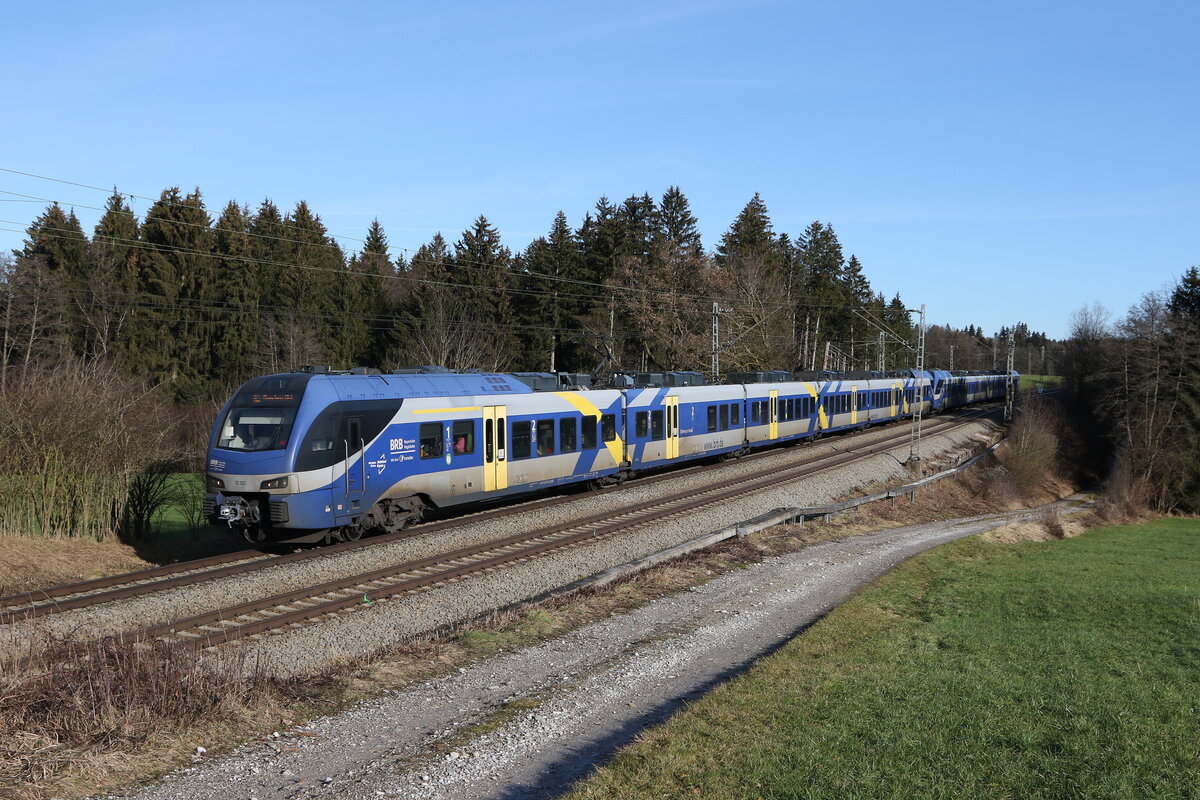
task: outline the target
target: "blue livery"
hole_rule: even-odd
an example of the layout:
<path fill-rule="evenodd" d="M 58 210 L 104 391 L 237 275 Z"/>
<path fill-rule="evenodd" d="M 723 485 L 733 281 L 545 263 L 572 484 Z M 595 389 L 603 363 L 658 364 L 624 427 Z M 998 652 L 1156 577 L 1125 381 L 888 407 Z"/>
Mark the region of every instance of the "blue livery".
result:
<path fill-rule="evenodd" d="M 357 369 L 351 373 L 300 372 L 254 378 L 241 387 L 222 408 L 209 441 L 204 512 L 211 522 L 228 524 L 253 542 L 269 540 L 296 542 L 356 539 L 371 530 L 400 530 L 433 509 L 478 504 L 546 488 L 581 483 L 600 485 L 621 482 L 636 472 L 713 456 L 740 455 L 756 448 L 899 419 L 1006 396 L 1007 374 L 904 370 L 881 377 L 612 389 L 534 390 L 520 378 L 500 373 L 367 374 Z"/>

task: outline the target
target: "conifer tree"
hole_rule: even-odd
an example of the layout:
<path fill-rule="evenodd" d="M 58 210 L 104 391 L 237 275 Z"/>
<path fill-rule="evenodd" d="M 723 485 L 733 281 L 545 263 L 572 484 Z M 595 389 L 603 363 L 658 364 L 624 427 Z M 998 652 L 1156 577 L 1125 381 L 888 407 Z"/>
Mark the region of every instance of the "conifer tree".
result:
<path fill-rule="evenodd" d="M 267 199 L 261 203 L 250 224 L 250 256 L 258 276 L 257 294 L 261 321 L 262 337 L 258 350 L 257 369 L 263 373 L 276 373 L 285 369 L 290 360 L 286 352 L 287 332 L 290 327 L 288 317 L 292 310 L 284 291 L 285 277 L 290 269 L 293 246 L 282 213 L 271 200 Z"/>
<path fill-rule="evenodd" d="M 305 364 L 326 363 L 341 368 L 352 366 L 354 344 L 360 341 L 364 321 L 359 317 L 346 318 L 342 316 L 342 293 L 354 294 L 343 253 L 339 245 L 331 238 L 319 216 L 302 199 L 284 221 L 291 250 L 289 263 L 281 277 L 281 289 L 286 298 L 285 307 L 290 313 L 283 327 L 287 366 L 293 369 Z"/>
<path fill-rule="evenodd" d="M 469 229 L 465 230 L 454 246 L 454 253 L 450 268 L 450 281 L 458 286 L 469 317 L 478 327 L 478 335 L 486 338 L 488 347 L 481 352 L 480 362 L 470 365 L 478 368 L 495 370 L 504 368 L 518 356 L 520 349 L 517 337 L 513 331 L 515 320 L 511 292 L 513 281 L 511 251 L 502 244 L 499 231 L 490 224 L 484 215 L 480 215 Z"/>
<path fill-rule="evenodd" d="M 656 243 L 664 244 L 671 258 L 678 259 L 680 263 L 685 263 L 703 256 L 703 248 L 697 219 L 692 212 L 687 198 L 677 186 L 671 186 L 666 190 L 656 211 L 654 236 Z"/>
<path fill-rule="evenodd" d="M 215 301 L 218 309 L 212 348 L 213 376 L 218 383 L 234 384 L 246 379 L 255 371 L 262 334 L 262 319 L 259 306 L 260 267 L 252 258 L 253 247 L 250 233 L 252 222 L 249 209 L 229 201 L 214 227 L 214 255 L 216 260 L 214 288 Z"/>
<path fill-rule="evenodd" d="M 123 196 L 115 192 L 106 202 L 105 209 L 95 228 L 88 254 L 90 276 L 81 309 L 86 327 L 85 352 L 96 357 L 103 357 L 120 352 L 124 329 L 137 303 L 138 222 Z"/>
<path fill-rule="evenodd" d="M 139 234 L 145 246 L 138 260 L 138 291 L 142 305 L 129 326 L 128 351 L 130 368 L 138 374 L 166 381 L 177 399 L 196 399 L 207 394 L 206 378 L 213 372 L 209 358 L 212 338 L 212 288 L 214 281 L 211 223 L 198 190 L 183 196 L 177 186 L 164 191 L 147 212 Z"/>
<path fill-rule="evenodd" d="M 522 277 L 521 284 L 522 292 L 516 299 L 516 310 L 526 329 L 524 365 L 530 370 L 573 371 L 590 367 L 580 349 L 578 319 L 588 303 L 584 297 L 592 288 L 578 285 L 581 259 L 580 245 L 561 209 L 557 214 L 548 235 L 534 240 L 520 257 L 517 271 Z"/>
<path fill-rule="evenodd" d="M 23 250 L 16 252 L 18 272 L 36 271 L 42 274 L 45 288 L 55 287 L 53 293 L 45 297 L 57 304 L 53 313 L 60 317 L 64 326 L 63 337 L 55 337 L 61 346 L 81 355 L 86 348 L 87 328 L 81 306 L 85 303 L 88 284 L 88 255 L 89 243 L 73 210 L 66 211 L 55 201 L 27 228 L 27 238 Z"/>
<path fill-rule="evenodd" d="M 388 294 L 391 280 L 397 275 L 389 254 L 388 240 L 377 217 L 370 225 L 361 252 L 352 257 L 349 267 L 353 278 L 358 282 L 356 295 L 345 295 L 350 301 L 344 312 L 348 316 L 356 316 L 362 319 L 361 340 L 355 344 L 356 362 L 367 365 L 382 366 L 388 352 L 391 348 L 394 333 L 386 322 L 388 315 Z"/>
<path fill-rule="evenodd" d="M 777 240 L 767 208 L 759 193 L 755 193 L 723 236 L 716 250 L 716 262 L 719 267 L 725 268 L 735 259 L 755 259 L 762 262 L 770 268 L 777 267 Z"/>
<path fill-rule="evenodd" d="M 618 210 L 617 216 L 620 223 L 621 239 L 617 254 L 619 258 L 630 258 L 649 259 L 656 235 L 657 223 L 657 209 L 654 200 L 646 193 L 640 196 L 631 196 L 624 201 Z"/>

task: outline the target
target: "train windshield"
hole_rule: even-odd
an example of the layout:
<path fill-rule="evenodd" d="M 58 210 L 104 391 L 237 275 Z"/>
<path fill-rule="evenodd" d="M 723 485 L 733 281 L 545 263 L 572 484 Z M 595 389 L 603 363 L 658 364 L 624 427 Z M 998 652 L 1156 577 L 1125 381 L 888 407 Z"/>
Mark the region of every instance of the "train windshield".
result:
<path fill-rule="evenodd" d="M 228 412 L 220 428 L 216 446 L 221 449 L 250 452 L 280 450 L 287 447 L 297 409 L 292 407 L 249 406 L 234 406 Z"/>

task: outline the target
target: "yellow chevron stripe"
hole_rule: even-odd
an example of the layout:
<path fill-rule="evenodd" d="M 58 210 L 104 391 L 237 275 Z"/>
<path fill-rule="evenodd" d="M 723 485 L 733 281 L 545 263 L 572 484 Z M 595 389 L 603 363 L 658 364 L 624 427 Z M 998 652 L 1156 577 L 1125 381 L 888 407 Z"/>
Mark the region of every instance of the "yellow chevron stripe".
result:
<path fill-rule="evenodd" d="M 595 416 L 599 420 L 603 415 L 599 408 L 592 402 L 584 397 L 582 392 L 559 392 L 554 394 L 568 402 L 585 416 Z M 619 431 L 614 441 L 604 443 L 616 464 L 620 465 L 624 460 L 624 443 Z"/>

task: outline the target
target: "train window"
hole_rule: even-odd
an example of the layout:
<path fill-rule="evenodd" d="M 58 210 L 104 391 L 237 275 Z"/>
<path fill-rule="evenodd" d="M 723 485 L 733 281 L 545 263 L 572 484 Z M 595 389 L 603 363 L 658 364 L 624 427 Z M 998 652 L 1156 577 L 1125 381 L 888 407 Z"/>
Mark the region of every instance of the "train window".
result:
<path fill-rule="evenodd" d="M 419 444 L 420 458 L 425 459 L 440 458 L 443 453 L 443 423 L 424 423 L 419 426 Z"/>
<path fill-rule="evenodd" d="M 475 425 L 473 420 L 454 421 L 452 425 L 451 440 L 453 444 L 453 451 L 454 455 L 474 454 L 475 450 Z"/>
<path fill-rule="evenodd" d="M 484 454 L 485 463 L 493 463 L 494 459 L 494 421 L 491 419 L 486 419 L 484 425 L 484 437 L 485 441 Z"/>
<path fill-rule="evenodd" d="M 707 427 L 709 432 L 713 432 L 717 430 L 717 411 L 715 406 L 707 406 Z"/>
<path fill-rule="evenodd" d="M 512 423 L 511 442 L 511 460 L 528 458 L 531 456 L 531 432 L 532 422 L 524 421 L 516 421 Z"/>
<path fill-rule="evenodd" d="M 795 398 L 789 398 L 786 402 L 786 409 L 787 419 L 790 421 L 796 418 Z"/>
<path fill-rule="evenodd" d="M 752 401 L 750 405 L 750 418 L 751 422 L 758 422 L 760 418 L 760 410 L 758 401 Z"/>
<path fill-rule="evenodd" d="M 664 437 L 664 412 L 661 410 L 653 410 L 651 414 L 650 422 L 651 426 L 650 433 L 651 440 L 662 440 Z"/>
<path fill-rule="evenodd" d="M 613 414 L 606 414 L 601 417 L 601 427 L 602 441 L 607 442 L 614 441 L 617 437 L 617 432 L 616 416 Z"/>
<path fill-rule="evenodd" d="M 577 448 L 577 439 L 576 435 L 577 425 L 577 420 L 573 417 L 560 419 L 560 452 L 566 453 L 571 452 L 575 452 Z"/>
<path fill-rule="evenodd" d="M 582 418 L 582 429 L 581 434 L 582 446 L 584 450 L 596 449 L 597 445 L 597 417 L 593 416 L 587 416 Z"/>
<path fill-rule="evenodd" d="M 537 454 L 541 456 L 553 454 L 555 449 L 554 436 L 554 431 L 555 425 L 552 419 L 538 420 L 536 424 L 537 432 Z"/>
<path fill-rule="evenodd" d="M 731 414 L 731 424 L 735 426 L 740 425 L 740 407 L 737 403 L 730 406 Z"/>
<path fill-rule="evenodd" d="M 650 433 L 650 416 L 649 411 L 639 411 L 634 416 L 634 435 L 639 439 L 645 439 Z"/>
<path fill-rule="evenodd" d="M 719 426 L 721 430 L 726 430 L 729 426 L 729 410 L 727 405 L 721 405 L 719 408 Z"/>
<path fill-rule="evenodd" d="M 648 420 L 648 412 L 644 411 L 638 411 L 635 416 L 635 436 L 638 438 L 644 438 L 648 436 L 649 429 Z"/>

